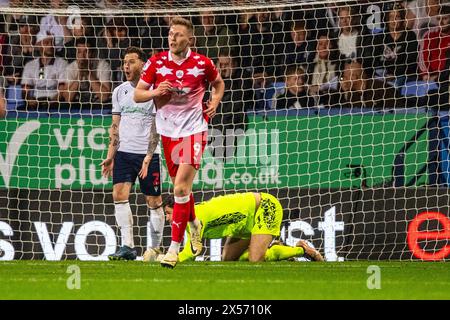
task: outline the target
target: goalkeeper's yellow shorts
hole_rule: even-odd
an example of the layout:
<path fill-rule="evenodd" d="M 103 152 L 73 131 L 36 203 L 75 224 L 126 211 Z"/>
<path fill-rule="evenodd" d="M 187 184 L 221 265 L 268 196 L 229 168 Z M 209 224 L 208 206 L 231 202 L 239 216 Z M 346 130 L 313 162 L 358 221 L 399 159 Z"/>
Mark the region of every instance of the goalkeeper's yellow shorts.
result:
<path fill-rule="evenodd" d="M 261 193 L 261 201 L 258 209 L 255 214 L 254 219 L 254 224 L 250 234 L 269 234 L 275 236 L 280 236 L 280 228 L 283 216 L 283 210 L 281 205 L 279 201 L 273 196 L 269 194 L 265 193 Z"/>

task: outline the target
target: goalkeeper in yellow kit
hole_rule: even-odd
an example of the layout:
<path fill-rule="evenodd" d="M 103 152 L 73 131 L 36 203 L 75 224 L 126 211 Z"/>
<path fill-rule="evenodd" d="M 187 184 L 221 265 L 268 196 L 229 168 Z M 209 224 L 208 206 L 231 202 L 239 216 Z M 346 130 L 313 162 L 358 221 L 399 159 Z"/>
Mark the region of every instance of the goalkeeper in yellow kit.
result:
<path fill-rule="evenodd" d="M 318 251 L 308 245 L 306 241 L 300 240 L 295 247 L 286 246 L 277 244 L 270 246 L 274 237 L 280 236 L 280 228 L 283 216 L 283 210 L 279 201 L 272 195 L 265 193 L 238 193 L 215 197 L 207 201 L 195 205 L 195 212 L 202 225 L 201 234 L 201 239 L 218 239 L 226 237 L 226 241 L 223 248 L 222 261 L 249 261 L 253 262 L 286 260 L 290 258 L 304 256 L 316 261 L 323 261 L 324 259 Z M 186 245 L 178 257 L 180 262 L 194 259 L 194 255 L 190 246 Z M 166 220 L 172 222 L 173 201 L 169 198 L 163 205 L 166 213 Z M 152 261 L 150 252 L 145 252 L 144 261 Z"/>

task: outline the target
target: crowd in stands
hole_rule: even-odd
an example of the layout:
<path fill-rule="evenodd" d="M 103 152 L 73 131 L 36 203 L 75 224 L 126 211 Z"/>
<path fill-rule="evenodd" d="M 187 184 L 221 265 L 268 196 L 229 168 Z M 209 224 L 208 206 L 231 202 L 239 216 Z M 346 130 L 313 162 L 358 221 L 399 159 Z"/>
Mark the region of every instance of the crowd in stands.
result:
<path fill-rule="evenodd" d="M 384 109 L 438 105 L 448 105 L 450 57 L 450 8 L 443 0 L 375 1 L 370 0 L 338 4 L 308 5 L 280 9 L 204 11 L 192 16 L 195 27 L 195 50 L 212 58 L 225 81 L 226 91 L 218 115 L 212 122 L 221 126 L 243 122 L 244 112 L 309 108 L 369 108 Z M 139 46 L 150 56 L 168 48 L 167 37 L 171 15 L 150 15 L 151 8 L 161 8 L 161 1 L 147 0 L 140 6 L 148 12 L 121 16 L 108 14 L 66 15 L 53 14 L 51 10 L 77 6 L 77 1 L 50 0 L 48 15 L 12 14 L 2 14 L 0 24 L 1 67 L 0 88 L 0 116 L 4 116 L 4 110 L 77 110 L 110 109 L 111 91 L 125 79 L 120 65 L 124 50 L 130 46 Z M 128 5 L 125 1 L 115 0 L 89 1 L 93 7 L 119 9 Z M 10 0 L 8 6 L 15 7 L 30 5 L 42 6 L 44 1 Z M 86 6 L 87 1 L 78 1 L 78 5 Z M 165 1 L 166 9 L 174 1 Z M 203 2 L 195 0 L 190 6 Z M 236 5 L 241 1 L 230 1 Z"/>

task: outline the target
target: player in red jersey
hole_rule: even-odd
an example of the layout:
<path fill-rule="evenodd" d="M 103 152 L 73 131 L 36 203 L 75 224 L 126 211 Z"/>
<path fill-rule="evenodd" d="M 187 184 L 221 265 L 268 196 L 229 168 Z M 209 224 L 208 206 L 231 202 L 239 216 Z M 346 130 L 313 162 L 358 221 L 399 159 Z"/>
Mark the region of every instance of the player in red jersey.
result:
<path fill-rule="evenodd" d="M 173 210 L 172 233 L 172 242 L 166 254 L 161 262 L 162 266 L 172 268 L 176 265 L 181 244 L 187 224 L 189 222 L 192 248 L 195 255 L 199 255 L 202 250 L 201 232 L 202 226 L 200 221 L 195 217 L 194 206 L 194 199 L 191 193 L 194 178 L 199 167 L 201 159 L 207 140 L 208 120 L 215 115 L 216 111 L 224 92 L 224 83 L 219 73 L 210 59 L 191 50 L 190 46 L 194 38 L 192 22 L 180 17 L 176 17 L 171 20 L 169 35 L 169 42 L 170 50 L 152 56 L 145 65 L 139 82 L 136 88 L 134 98 L 136 102 L 143 102 L 153 99 L 157 107 L 156 122 L 157 132 L 161 135 L 167 167 L 174 186 L 174 194 L 175 202 Z M 212 87 L 211 98 L 207 103 L 203 102 L 204 95 L 209 83 Z M 151 160 L 146 158 L 143 162 Z"/>

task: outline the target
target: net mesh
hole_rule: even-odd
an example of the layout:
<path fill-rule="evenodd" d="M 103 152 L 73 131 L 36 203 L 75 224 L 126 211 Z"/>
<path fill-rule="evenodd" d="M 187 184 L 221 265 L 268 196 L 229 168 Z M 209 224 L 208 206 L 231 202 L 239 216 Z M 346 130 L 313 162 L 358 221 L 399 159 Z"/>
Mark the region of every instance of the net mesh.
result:
<path fill-rule="evenodd" d="M 100 162 L 104 159 L 108 145 L 108 129 L 111 124 L 111 92 L 125 80 L 122 62 L 124 50 L 131 45 L 142 48 L 148 56 L 168 49 L 168 27 L 172 16 L 180 15 L 193 21 L 195 28 L 194 50 L 211 58 L 225 80 L 226 90 L 216 117 L 210 123 L 208 146 L 194 185 L 194 194 L 197 202 L 222 194 L 247 191 L 271 193 L 279 199 L 284 209 L 281 239 L 294 246 L 299 238 L 310 240 L 330 261 L 348 259 L 412 259 L 435 260 L 448 259 L 450 231 L 448 203 L 448 136 L 450 15 L 446 1 L 212 1 L 104 1 L 8 1 L 0 6 L 1 84 L 6 118 L 0 121 L 0 259 L 66 259 L 103 260 L 118 247 L 119 241 L 111 192 L 112 182 L 101 176 Z M 147 245 L 149 228 L 147 206 L 137 184 L 130 198 L 134 219 L 135 242 L 140 255 Z M 220 260 L 220 242 L 215 241 L 202 259 Z M 170 179 L 162 163 L 161 181 L 165 194 L 171 191 Z M 163 245 L 170 243 L 170 226 L 166 224 Z"/>

